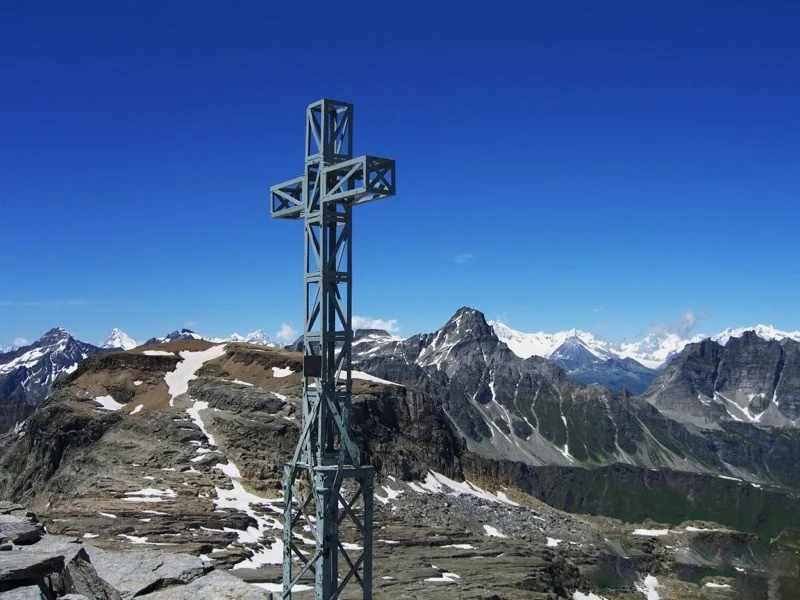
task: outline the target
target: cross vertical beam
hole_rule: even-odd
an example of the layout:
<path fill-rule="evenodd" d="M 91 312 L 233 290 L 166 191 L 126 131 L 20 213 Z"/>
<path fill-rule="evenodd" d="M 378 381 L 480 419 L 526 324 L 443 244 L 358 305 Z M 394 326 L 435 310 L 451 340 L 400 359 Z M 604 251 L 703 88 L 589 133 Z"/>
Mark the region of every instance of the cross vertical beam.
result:
<path fill-rule="evenodd" d="M 365 600 L 372 599 L 372 544 L 373 468 L 361 464 L 359 451 L 350 436 L 352 325 L 352 206 L 395 195 L 395 161 L 369 155 L 353 158 L 353 104 L 323 98 L 306 108 L 305 163 L 303 175 L 270 188 L 270 208 L 272 217 L 304 220 L 304 271 L 303 390 L 301 435 L 293 456 L 284 469 L 283 598 L 292 598 L 292 588 L 308 573 L 315 574 L 315 600 L 336 600 L 351 580 L 360 585 Z M 293 530 L 304 526 L 315 535 L 315 553 L 304 551 Z M 344 523 L 362 545 L 341 542 L 340 527 Z"/>

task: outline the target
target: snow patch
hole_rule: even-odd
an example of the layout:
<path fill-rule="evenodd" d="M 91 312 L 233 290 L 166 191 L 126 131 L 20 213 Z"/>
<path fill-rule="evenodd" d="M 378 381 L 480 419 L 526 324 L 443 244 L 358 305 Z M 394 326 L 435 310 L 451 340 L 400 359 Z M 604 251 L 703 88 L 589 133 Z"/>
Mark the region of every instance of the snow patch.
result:
<path fill-rule="evenodd" d="M 428 582 L 453 583 L 456 583 L 461 577 L 454 573 L 447 572 L 443 572 L 440 577 L 436 578 L 426 578 L 425 581 Z"/>
<path fill-rule="evenodd" d="M 360 371 L 351 371 L 352 379 L 364 380 L 383 384 L 387 385 L 403 387 L 400 384 L 383 379 L 377 377 Z M 346 375 L 341 374 L 339 379 L 346 379 Z"/>
<path fill-rule="evenodd" d="M 670 533 L 670 529 L 637 529 L 633 531 L 632 535 L 657 537 L 666 535 Z"/>
<path fill-rule="evenodd" d="M 547 541 L 546 546 L 549 547 L 558 547 L 559 543 L 561 543 L 563 540 L 547 537 Z"/>
<path fill-rule="evenodd" d="M 287 367 L 280 368 L 278 367 L 272 367 L 273 377 L 280 378 L 288 377 L 294 372 L 291 368 Z"/>
<path fill-rule="evenodd" d="M 382 504 L 387 505 L 390 501 L 395 499 L 399 497 L 404 492 L 400 490 L 395 490 L 385 485 L 381 486 L 386 492 L 387 496 L 382 496 L 376 493 L 373 494 L 375 499 L 382 503 Z"/>
<path fill-rule="evenodd" d="M 490 537 L 507 538 L 508 536 L 504 534 L 494 527 L 489 525 L 483 525 L 486 535 Z"/>
<path fill-rule="evenodd" d="M 202 410 L 208 409 L 208 402 L 204 401 L 194 401 L 193 405 L 186 410 L 194 424 L 201 430 L 208 440 L 209 444 L 216 446 L 215 439 L 206 429 L 199 413 Z M 200 452 L 201 448 L 197 450 Z"/>
<path fill-rule="evenodd" d="M 413 490 L 419 493 L 443 493 L 457 496 L 464 494 L 473 496 L 487 501 L 501 503 L 514 506 L 519 506 L 506 498 L 504 493 L 501 498 L 500 495 L 495 495 L 475 485 L 468 481 L 462 482 L 458 482 L 434 471 L 429 471 L 424 483 L 418 484 L 410 481 L 409 486 Z"/>
<path fill-rule="evenodd" d="M 142 410 L 143 408 L 143 404 L 138 404 L 130 413 L 131 415 L 136 414 Z"/>
<path fill-rule="evenodd" d="M 642 583 L 635 583 L 635 590 L 645 595 L 648 600 L 660 600 L 660 597 L 657 591 L 657 588 L 661 587 L 656 577 L 651 575 L 647 575 Z"/>
<path fill-rule="evenodd" d="M 101 405 L 103 409 L 112 411 L 116 411 L 125 406 L 124 404 L 121 404 L 115 401 L 111 395 L 107 395 L 105 396 L 99 396 L 94 398 L 94 401 Z"/>

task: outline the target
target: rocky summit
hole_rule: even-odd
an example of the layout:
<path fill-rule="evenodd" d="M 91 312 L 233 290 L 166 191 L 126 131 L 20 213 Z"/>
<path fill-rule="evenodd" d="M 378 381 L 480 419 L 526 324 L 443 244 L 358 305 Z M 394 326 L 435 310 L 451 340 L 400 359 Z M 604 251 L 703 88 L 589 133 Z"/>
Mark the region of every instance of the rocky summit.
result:
<path fill-rule="evenodd" d="M 354 373 L 353 422 L 363 461 L 376 469 L 375 598 L 627 599 L 658 598 L 786 598 L 798 576 L 796 518 L 800 503 L 793 487 L 772 480 L 756 483 L 731 475 L 726 461 L 696 431 L 663 415 L 648 401 L 571 381 L 561 369 L 543 359 L 514 360 L 477 311 L 463 309 L 439 332 L 402 341 L 387 338 L 358 354 L 362 370 Z M 43 527 L 22 523 L 22 534 L 83 547 L 81 570 L 91 569 L 121 595 L 161 598 L 230 597 L 214 591 L 225 571 L 247 595 L 279 590 L 282 549 L 281 468 L 298 440 L 301 354 L 243 343 L 218 344 L 191 339 L 89 357 L 55 386 L 49 398 L 19 428 L 0 437 L 0 497 L 37 515 Z M 131 582 L 130 564 L 145 572 L 161 560 L 176 574 L 159 584 Z M 12 550 L 0 553 L 0 573 L 17 564 L 20 544 L 4 532 Z M 79 592 L 60 584 L 46 593 L 58 597 L 77 592 L 91 598 L 110 597 L 111 591 Z M 771 456 L 772 477 L 792 480 L 791 468 Z M 57 558 L 52 568 L 59 581 L 67 580 Z M 40 575 L 25 579 L 26 587 L 43 585 Z M 678 470 L 692 456 L 695 466 Z M 302 545 L 314 540 L 297 534 Z"/>
<path fill-rule="evenodd" d="M 788 338 L 780 340 L 763 338 L 752 331 L 744 331 L 740 337 L 729 337 L 724 345 L 709 339 L 689 346 L 662 372 L 643 397 L 664 414 L 674 419 L 707 428 L 733 422 L 773 428 L 796 428 L 800 426 L 800 342 Z"/>

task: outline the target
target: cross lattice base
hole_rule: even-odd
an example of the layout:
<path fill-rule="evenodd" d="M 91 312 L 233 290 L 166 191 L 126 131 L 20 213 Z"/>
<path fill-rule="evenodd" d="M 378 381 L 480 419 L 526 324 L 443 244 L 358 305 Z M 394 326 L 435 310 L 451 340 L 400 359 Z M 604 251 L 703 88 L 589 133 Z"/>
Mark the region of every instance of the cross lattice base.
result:
<path fill-rule="evenodd" d="M 343 467 L 336 465 L 313 467 L 310 471 L 307 465 L 287 463 L 284 467 L 284 498 L 283 599 L 292 598 L 292 588 L 310 571 L 315 577 L 315 600 L 335 600 L 352 578 L 361 586 L 364 600 L 372 600 L 372 531 L 373 509 L 373 467 Z M 353 538 L 362 545 L 343 543 L 340 539 L 340 530 L 352 528 Z M 301 547 L 310 532 L 316 543 L 314 554 L 309 554 Z M 344 569 L 340 578 L 339 569 L 340 563 Z M 302 482 L 306 489 L 297 489 Z M 350 480 L 355 485 L 343 485 Z"/>

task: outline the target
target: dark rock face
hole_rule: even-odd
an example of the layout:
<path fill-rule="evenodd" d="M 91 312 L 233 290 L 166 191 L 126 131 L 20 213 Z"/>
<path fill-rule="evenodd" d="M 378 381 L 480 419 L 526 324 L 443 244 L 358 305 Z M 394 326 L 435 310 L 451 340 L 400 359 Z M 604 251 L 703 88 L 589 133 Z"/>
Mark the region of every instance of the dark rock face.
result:
<path fill-rule="evenodd" d="M 618 464 L 589 470 L 578 467 L 533 467 L 519 463 L 493 461 L 467 454 L 462 460 L 465 475 L 474 481 L 489 479 L 515 486 L 553 506 L 571 513 L 602 514 L 628 521 L 639 522 L 654 518 L 661 522 L 678 525 L 688 518 L 718 523 L 769 538 L 778 535 L 792 522 L 800 507 L 800 493 L 783 488 L 761 488 L 742 481 L 665 469 L 654 470 Z"/>
<path fill-rule="evenodd" d="M 80 362 L 89 356 L 108 351 L 78 340 L 62 329 L 56 328 L 49 331 L 33 344 L 5 353 L 0 353 L 0 433 L 7 431 L 23 420 L 32 412 L 33 408 L 45 399 L 57 379 L 74 371 Z"/>
<path fill-rule="evenodd" d="M 730 339 L 724 347 L 710 340 L 688 346 L 662 371 L 643 397 L 665 414 L 677 420 L 704 426 L 713 426 L 722 422 L 739 421 L 764 426 L 794 428 L 800 425 L 800 343 L 787 339 L 780 342 L 764 340 L 751 332 L 746 332 L 742 337 Z"/>
<path fill-rule="evenodd" d="M 535 466 L 548 465 L 595 467 L 620 463 L 649 468 L 666 468 L 705 473 L 716 473 L 792 486 L 800 486 L 800 473 L 791 457 L 800 445 L 800 432 L 795 429 L 779 432 L 726 418 L 718 406 L 706 406 L 696 401 L 698 390 L 713 395 L 713 386 L 741 386 L 747 373 L 756 371 L 760 374 L 746 390 L 750 393 L 774 379 L 777 387 L 793 380 L 794 374 L 784 366 L 798 358 L 791 351 L 793 343 L 775 344 L 762 363 L 758 358 L 762 339 L 744 341 L 757 346 L 741 369 L 732 357 L 723 362 L 723 348 L 709 340 L 686 350 L 650 388 L 665 397 L 675 398 L 677 413 L 699 404 L 711 428 L 699 429 L 680 420 L 649 396 L 643 400 L 622 392 L 613 393 L 599 385 L 581 385 L 550 361 L 535 357 L 522 361 L 497 339 L 480 312 L 462 307 L 440 331 L 399 341 L 391 340 L 371 345 L 355 346 L 355 360 L 361 369 L 377 376 L 423 392 L 440 400 L 443 410 L 470 450 L 487 458 L 517 461 Z M 664 380 L 673 382 L 672 386 L 659 387 Z M 568 359 L 578 361 L 581 352 Z M 729 356 L 736 356 L 736 345 Z M 729 373 L 721 379 L 718 372 Z"/>

